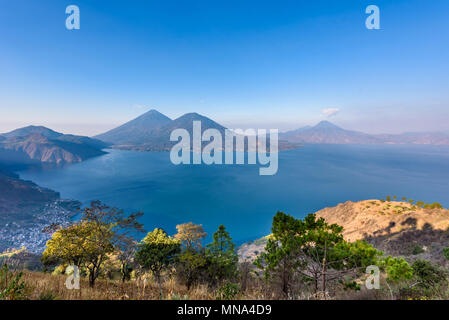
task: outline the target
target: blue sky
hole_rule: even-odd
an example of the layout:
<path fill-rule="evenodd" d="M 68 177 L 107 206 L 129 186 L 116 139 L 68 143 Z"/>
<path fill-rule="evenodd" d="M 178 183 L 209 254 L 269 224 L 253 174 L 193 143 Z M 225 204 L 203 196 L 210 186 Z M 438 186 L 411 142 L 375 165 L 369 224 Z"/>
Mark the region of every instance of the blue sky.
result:
<path fill-rule="evenodd" d="M 262 127 L 286 130 L 327 119 L 346 128 L 371 132 L 388 132 L 449 130 L 449 0 L 341 1 L 324 0 L 292 1 L 211 0 L 191 1 L 98 1 L 0 0 L 0 132 L 31 124 L 42 124 L 63 132 L 91 135 L 101 132 L 131 119 L 150 108 L 155 108 L 171 117 L 177 117 L 187 112 L 196 111 L 232 128 Z M 366 30 L 365 25 L 365 8 L 372 3 L 380 7 L 382 30 Z M 79 5 L 81 13 L 81 29 L 69 31 L 65 27 L 65 7 L 71 4 Z M 323 109 L 340 109 L 338 113 L 330 117 L 323 114 Z"/>

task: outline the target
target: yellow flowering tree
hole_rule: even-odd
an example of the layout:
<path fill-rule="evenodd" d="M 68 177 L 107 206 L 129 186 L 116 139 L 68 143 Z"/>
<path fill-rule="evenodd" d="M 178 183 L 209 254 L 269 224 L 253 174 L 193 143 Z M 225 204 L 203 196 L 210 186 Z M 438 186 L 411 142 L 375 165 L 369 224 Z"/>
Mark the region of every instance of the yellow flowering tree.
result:
<path fill-rule="evenodd" d="M 133 245 L 131 234 L 143 231 L 142 225 L 136 221 L 143 213 L 139 213 L 126 216 L 123 211 L 115 208 L 111 208 L 98 201 L 93 201 L 91 205 L 83 211 L 81 220 L 65 228 L 60 227 L 53 234 L 47 245 L 43 255 L 43 261 L 48 263 L 55 262 L 72 264 L 87 270 L 89 274 L 89 283 L 92 288 L 99 275 L 100 275 L 105 262 L 113 252 L 123 252 Z"/>

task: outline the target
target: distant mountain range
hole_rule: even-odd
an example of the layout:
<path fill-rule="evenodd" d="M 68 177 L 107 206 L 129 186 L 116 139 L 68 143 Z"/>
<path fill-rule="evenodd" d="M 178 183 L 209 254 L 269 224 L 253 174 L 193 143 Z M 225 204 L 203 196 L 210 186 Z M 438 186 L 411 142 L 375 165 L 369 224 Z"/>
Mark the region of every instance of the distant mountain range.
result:
<path fill-rule="evenodd" d="M 305 144 L 413 144 L 436 145 L 449 145 L 449 134 L 437 132 L 433 132 L 393 134 L 368 134 L 356 131 L 346 130 L 327 121 L 322 121 L 314 126 L 307 126 L 280 134 L 280 138 L 291 142 Z"/>
<path fill-rule="evenodd" d="M 116 128 L 92 138 L 60 133 L 42 126 L 30 126 L 18 129 L 0 135 L 0 164 L 22 164 L 45 163 L 59 164 L 79 162 L 89 158 L 105 154 L 104 148 L 110 147 L 127 150 L 148 151 L 168 151 L 176 142 L 170 142 L 170 135 L 173 130 L 180 128 L 186 129 L 192 135 L 194 121 L 200 121 L 202 130 L 211 129 L 216 129 L 224 135 L 225 127 L 209 118 L 196 113 L 188 113 L 178 118 L 173 120 L 156 110 L 150 110 L 144 114 Z M 423 132 L 396 134 L 369 134 L 356 131 L 346 130 L 327 121 L 322 121 L 316 125 L 305 127 L 279 134 L 279 150 L 298 148 L 302 144 L 412 144 L 435 145 L 449 145 L 449 134 L 442 132 Z"/>
<path fill-rule="evenodd" d="M 82 136 L 66 135 L 41 126 L 29 126 L 22 128 L 0 135 L 0 163 L 7 164 L 22 164 L 45 163 L 61 164 L 79 162 L 89 158 L 101 155 L 106 153 L 102 149 L 110 146 L 102 141 Z"/>
<path fill-rule="evenodd" d="M 184 129 L 188 131 L 192 138 L 193 128 L 193 121 L 201 121 L 201 129 L 203 132 L 208 129 L 216 129 L 224 136 L 226 128 L 218 123 L 209 118 L 196 113 L 187 113 L 178 118 L 173 120 L 164 115 L 156 110 L 150 110 L 141 116 L 105 133 L 95 136 L 95 138 L 111 144 L 115 148 L 128 150 L 149 151 L 168 151 L 177 142 L 170 142 L 170 136 L 173 130 L 178 129 Z M 299 145 L 285 141 L 280 141 L 279 145 L 279 149 L 289 149 L 298 147 Z"/>
<path fill-rule="evenodd" d="M 116 148 L 144 151 L 164 151 L 169 150 L 176 142 L 170 142 L 170 135 L 173 130 L 180 128 L 186 129 L 192 136 L 193 128 L 193 121 L 201 121 L 201 125 L 202 131 L 212 128 L 224 133 L 225 128 L 212 120 L 197 113 L 188 113 L 174 120 L 171 119 L 156 110 L 150 110 L 141 116 L 105 133 L 93 137 L 111 144 Z"/>
<path fill-rule="evenodd" d="M 94 138 L 110 143 L 114 148 L 144 151 L 160 151 L 169 150 L 174 143 L 169 138 L 172 131 L 178 128 L 184 128 L 192 135 L 193 121 L 201 121 L 203 130 L 214 128 L 224 133 L 225 127 L 210 119 L 197 113 L 188 113 L 174 120 L 155 110 L 150 110 L 141 116 L 105 133 L 95 136 Z M 392 134 L 369 134 L 361 132 L 343 129 L 328 121 L 322 121 L 316 125 L 305 127 L 279 134 L 279 150 L 297 148 L 301 144 L 416 144 L 439 145 L 449 145 L 449 134 L 437 132 Z"/>
<path fill-rule="evenodd" d="M 0 253 L 7 248 L 15 248 L 25 245 L 29 251 L 41 252 L 49 236 L 41 232 L 43 228 L 53 223 L 61 224 L 69 222 L 76 213 L 80 203 L 75 201 L 61 199 L 59 193 L 39 186 L 32 182 L 23 180 L 16 174 L 11 171 L 24 165 L 59 164 L 79 162 L 92 157 L 106 154 L 102 149 L 108 147 L 107 143 L 87 137 L 62 134 L 41 126 L 30 126 L 0 135 Z"/>
<path fill-rule="evenodd" d="M 169 118 L 156 110 L 151 110 L 137 118 L 122 125 L 105 133 L 95 136 L 95 138 L 117 145 L 137 145 L 144 144 L 152 140 L 156 137 L 163 134 L 164 130 L 164 126 L 168 125 L 173 121 Z"/>

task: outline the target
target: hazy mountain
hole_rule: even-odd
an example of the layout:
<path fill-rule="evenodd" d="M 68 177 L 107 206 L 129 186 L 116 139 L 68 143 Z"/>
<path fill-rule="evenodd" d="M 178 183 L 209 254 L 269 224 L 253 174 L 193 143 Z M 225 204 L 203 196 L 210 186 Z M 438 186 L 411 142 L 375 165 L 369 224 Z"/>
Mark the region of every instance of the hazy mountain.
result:
<path fill-rule="evenodd" d="M 56 139 L 64 135 L 61 133 L 56 132 L 50 129 L 43 126 L 28 126 L 26 127 L 17 129 L 7 133 L 1 135 L 7 138 L 22 137 L 27 136 L 32 134 L 36 134 L 41 135 L 47 138 L 54 139 Z"/>
<path fill-rule="evenodd" d="M 201 130 L 203 131 L 209 129 L 216 129 L 224 135 L 225 127 L 210 119 L 197 113 L 187 113 L 171 122 L 163 127 L 162 130 L 163 135 L 169 137 L 172 131 L 176 129 L 181 128 L 186 129 L 192 136 L 193 132 L 193 121 L 201 121 Z"/>
<path fill-rule="evenodd" d="M 91 138 L 84 136 L 80 136 L 68 134 L 63 134 L 65 135 L 62 135 L 53 141 L 58 141 L 72 143 L 72 144 L 82 146 L 83 148 L 88 147 L 90 147 L 94 149 L 103 149 L 109 147 L 111 144 L 98 139 Z"/>
<path fill-rule="evenodd" d="M 304 143 L 313 143 L 336 144 L 355 144 L 378 143 L 382 143 L 379 139 L 373 136 L 361 132 L 346 130 L 339 127 L 327 121 L 322 121 L 315 126 L 311 127 L 306 127 L 280 134 L 281 138 L 291 142 Z"/>
<path fill-rule="evenodd" d="M 146 143 L 160 135 L 162 127 L 172 122 L 170 118 L 155 110 L 151 110 L 137 118 L 126 123 L 105 133 L 95 136 L 95 138 L 117 145 L 138 145 Z"/>
<path fill-rule="evenodd" d="M 176 129 L 186 129 L 190 134 L 193 139 L 193 121 L 201 121 L 201 133 L 208 129 L 216 129 L 224 136 L 226 128 L 218 123 L 209 118 L 194 112 L 185 114 L 174 120 L 170 119 L 156 110 L 150 110 L 150 111 L 135 119 L 119 127 L 105 133 L 96 136 L 96 138 L 113 143 L 115 148 L 127 150 L 150 151 L 169 151 L 176 142 L 170 142 L 170 134 Z M 279 141 L 279 149 L 289 149 L 298 147 L 298 145 L 285 141 Z M 203 146 L 209 143 L 206 141 Z"/>
<path fill-rule="evenodd" d="M 101 150 L 109 145 L 104 142 L 86 137 L 62 134 L 44 127 L 28 126 L 30 127 L 21 128 L 2 135 L 4 139 L 0 139 L 0 162 L 6 164 L 28 164 L 41 162 L 58 164 L 79 162 L 89 158 L 101 155 L 106 153 Z"/>
<path fill-rule="evenodd" d="M 305 126 L 294 130 L 292 130 L 288 132 L 290 136 L 294 136 L 295 135 L 303 132 L 308 130 L 312 128 L 312 126 Z"/>
<path fill-rule="evenodd" d="M 388 134 L 379 134 L 373 135 L 360 132 L 343 129 L 327 121 L 322 121 L 315 126 L 311 127 L 305 127 L 279 134 L 281 138 L 291 142 L 302 143 L 321 144 L 319 143 L 328 144 L 417 144 L 440 145 L 449 145 L 449 135 L 444 133 L 418 133 Z"/>
<path fill-rule="evenodd" d="M 376 135 L 376 137 L 384 141 L 384 143 L 391 144 L 414 144 L 437 145 L 449 145 L 449 134 L 438 132 L 409 132 L 411 133 L 395 134 L 397 135 L 390 134 L 386 134 Z"/>
<path fill-rule="evenodd" d="M 188 131 L 193 138 L 193 121 L 201 121 L 201 131 L 212 128 L 219 130 L 223 135 L 226 128 L 212 120 L 197 113 L 188 113 L 174 120 L 170 120 L 163 125 L 159 126 L 156 130 L 151 130 L 151 134 L 146 135 L 144 140 L 139 139 L 140 143 L 125 146 L 123 145 L 116 146 L 122 149 L 129 149 L 143 151 L 165 151 L 170 150 L 175 143 L 170 141 L 170 136 L 173 130 L 178 129 L 184 129 Z M 139 131 L 137 131 L 137 135 L 139 135 Z"/>

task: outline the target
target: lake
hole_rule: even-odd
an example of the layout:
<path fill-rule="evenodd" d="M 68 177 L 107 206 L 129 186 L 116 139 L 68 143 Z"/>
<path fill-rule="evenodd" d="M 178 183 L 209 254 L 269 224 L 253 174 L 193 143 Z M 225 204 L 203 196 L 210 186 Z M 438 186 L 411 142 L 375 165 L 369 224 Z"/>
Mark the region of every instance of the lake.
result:
<path fill-rule="evenodd" d="M 224 224 L 235 241 L 239 243 L 266 235 L 270 232 L 272 218 L 278 210 L 300 217 L 328 206 L 334 206 L 342 202 L 386 197 L 392 195 L 430 202 L 440 202 L 444 207 L 449 207 L 449 148 L 433 146 L 371 145 L 358 146 L 352 145 L 307 145 L 299 149 L 279 152 L 279 172 L 273 176 L 259 176 L 259 165 L 184 165 L 176 166 L 171 163 L 168 152 L 139 152 L 112 150 L 106 155 L 80 163 L 52 169 L 29 169 L 19 172 L 21 177 L 60 192 L 62 198 L 79 200 L 86 204 L 92 200 L 100 200 L 111 206 L 116 206 L 127 211 L 144 211 L 142 221 L 147 231 L 160 226 L 170 234 L 176 233 L 175 225 L 191 221 L 204 226 L 210 237 L 220 224 Z"/>

